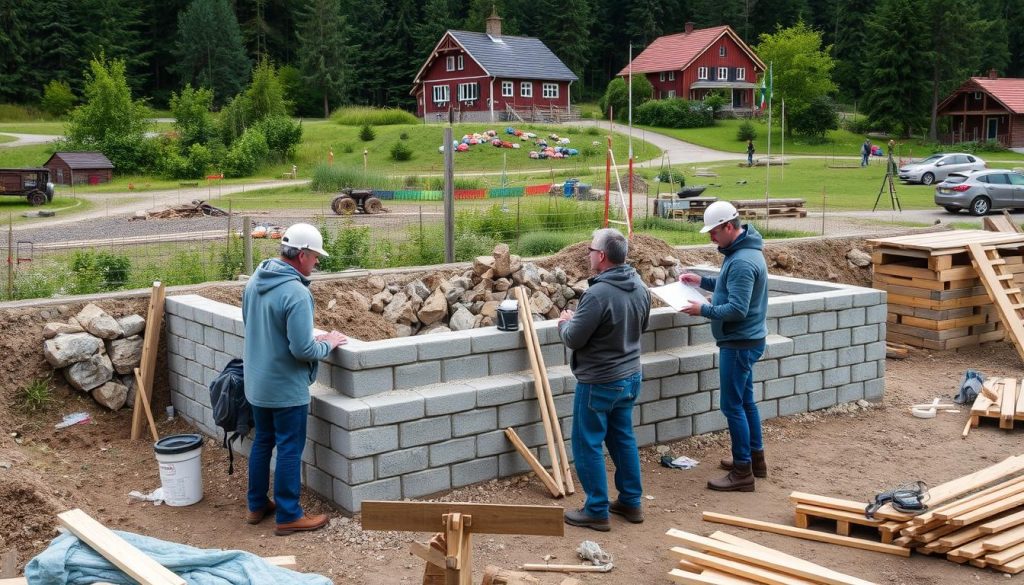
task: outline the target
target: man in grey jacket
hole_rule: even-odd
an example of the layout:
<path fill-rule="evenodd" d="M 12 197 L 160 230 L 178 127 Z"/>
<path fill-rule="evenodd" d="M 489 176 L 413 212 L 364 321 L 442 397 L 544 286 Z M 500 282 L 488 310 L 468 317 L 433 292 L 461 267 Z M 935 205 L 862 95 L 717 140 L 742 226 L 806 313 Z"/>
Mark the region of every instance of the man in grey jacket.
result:
<path fill-rule="evenodd" d="M 601 531 L 610 531 L 609 512 L 624 516 L 629 522 L 640 523 L 644 520 L 641 502 L 642 486 L 638 449 L 632 426 L 632 411 L 641 387 L 640 338 L 648 324 L 651 302 L 650 294 L 634 269 L 625 264 L 629 241 L 615 229 L 595 230 L 589 249 L 590 269 L 597 274 L 589 280 L 589 287 L 580 300 L 576 311 L 563 310 L 559 319 L 559 334 L 565 345 L 572 350 L 571 369 L 577 380 L 574 403 L 572 445 L 575 467 L 586 497 L 584 508 L 565 512 L 565 523 Z M 616 502 L 609 503 L 606 469 L 602 443 L 606 444 L 615 468 L 614 482 L 619 493 Z"/>

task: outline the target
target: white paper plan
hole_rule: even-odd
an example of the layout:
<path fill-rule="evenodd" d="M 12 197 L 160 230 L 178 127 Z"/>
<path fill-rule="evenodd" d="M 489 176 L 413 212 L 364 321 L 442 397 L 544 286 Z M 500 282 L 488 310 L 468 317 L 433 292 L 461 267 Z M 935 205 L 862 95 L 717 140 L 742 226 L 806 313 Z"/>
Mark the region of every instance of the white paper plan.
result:
<path fill-rule="evenodd" d="M 691 301 L 701 303 L 707 302 L 706 298 L 695 288 L 678 281 L 673 283 L 662 286 L 650 288 L 650 291 L 667 304 L 677 311 L 688 305 Z"/>

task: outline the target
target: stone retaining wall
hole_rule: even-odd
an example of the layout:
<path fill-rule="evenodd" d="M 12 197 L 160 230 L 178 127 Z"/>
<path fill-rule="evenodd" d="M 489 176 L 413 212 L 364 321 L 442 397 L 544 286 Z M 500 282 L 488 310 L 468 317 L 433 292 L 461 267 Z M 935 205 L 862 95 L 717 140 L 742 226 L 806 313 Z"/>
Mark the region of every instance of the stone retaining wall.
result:
<path fill-rule="evenodd" d="M 353 340 L 333 352 L 321 365 L 317 384 L 313 388 L 303 470 L 305 484 L 349 511 L 358 512 L 362 500 L 413 498 L 530 470 L 502 433 L 512 426 L 545 465 L 549 462 L 523 335 L 487 328 L 371 342 Z M 768 349 L 755 368 L 755 394 L 763 419 L 821 409 L 859 399 L 880 400 L 884 392 L 886 293 L 873 289 L 771 276 L 768 315 Z M 643 338 L 643 387 L 633 418 L 641 446 L 727 428 L 719 409 L 718 357 L 707 320 L 664 309 L 653 309 L 649 329 Z M 228 360 L 242 355 L 244 332 L 240 309 L 191 294 L 166 299 L 171 400 L 178 411 L 209 435 L 220 438 L 221 432 L 213 426 L 207 387 Z M 567 365 L 569 354 L 558 338 L 555 320 L 536 323 L 566 443 L 570 438 L 574 379 Z"/>

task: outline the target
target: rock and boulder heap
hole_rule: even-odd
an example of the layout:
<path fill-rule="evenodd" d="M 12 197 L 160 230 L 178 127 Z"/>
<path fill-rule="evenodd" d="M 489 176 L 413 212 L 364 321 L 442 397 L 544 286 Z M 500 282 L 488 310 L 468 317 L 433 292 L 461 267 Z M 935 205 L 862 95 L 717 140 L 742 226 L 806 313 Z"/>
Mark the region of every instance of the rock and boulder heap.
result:
<path fill-rule="evenodd" d="M 60 371 L 71 386 L 80 391 L 91 394 L 96 401 L 111 410 L 116 410 L 124 406 L 133 392 L 135 384 L 133 371 L 141 362 L 145 320 L 137 314 L 115 319 L 91 302 L 67 323 L 53 322 L 45 324 L 43 331 L 44 338 L 43 349 L 44 357 L 53 368 Z"/>

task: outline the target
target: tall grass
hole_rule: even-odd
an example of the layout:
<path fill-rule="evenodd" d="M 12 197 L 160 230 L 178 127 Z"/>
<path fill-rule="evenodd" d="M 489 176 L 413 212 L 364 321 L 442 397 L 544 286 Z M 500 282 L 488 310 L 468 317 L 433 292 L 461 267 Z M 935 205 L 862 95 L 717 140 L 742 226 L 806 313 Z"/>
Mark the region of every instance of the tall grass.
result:
<path fill-rule="evenodd" d="M 31 106 L 27 106 L 8 104 L 0 104 L 0 122 L 32 122 L 53 120 L 54 118 L 41 111 Z"/>
<path fill-rule="evenodd" d="M 417 124 L 421 121 L 415 116 L 407 111 L 395 108 L 379 108 L 359 106 L 342 107 L 333 112 L 330 119 L 339 125 L 352 126 L 375 126 L 405 124 Z"/>
<path fill-rule="evenodd" d="M 401 185 L 401 181 L 386 174 L 372 171 L 365 171 L 360 167 L 340 165 L 329 166 L 321 163 L 314 168 L 311 184 L 311 190 L 319 192 L 334 192 L 347 187 L 385 189 L 396 189 Z"/>

